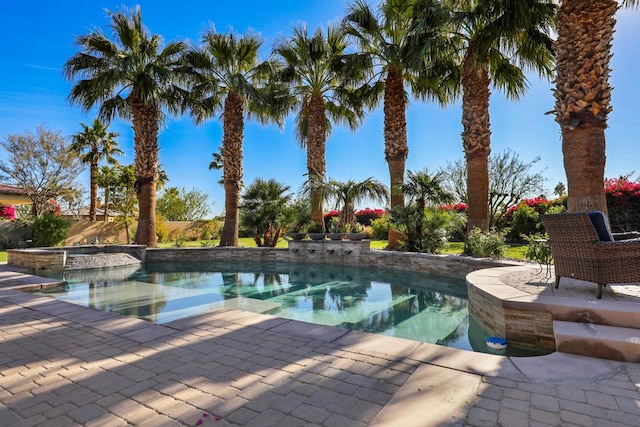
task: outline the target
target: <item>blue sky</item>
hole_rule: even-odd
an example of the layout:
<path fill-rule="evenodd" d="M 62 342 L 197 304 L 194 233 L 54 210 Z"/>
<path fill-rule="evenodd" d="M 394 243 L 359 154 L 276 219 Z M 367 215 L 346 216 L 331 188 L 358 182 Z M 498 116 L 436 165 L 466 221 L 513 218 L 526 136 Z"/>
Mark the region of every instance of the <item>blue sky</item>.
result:
<path fill-rule="evenodd" d="M 6 1 L 0 5 L 0 39 L 5 41 L 0 58 L 0 138 L 33 130 L 41 124 L 68 137 L 80 130 L 80 122 L 91 124 L 96 112 L 86 114 L 66 100 L 72 84 L 63 78 L 63 63 L 77 51 L 74 40 L 97 26 L 108 30 L 109 21 L 103 9 L 120 10 L 123 1 L 37 0 L 28 2 Z M 264 37 L 263 58 L 267 56 L 276 38 L 289 36 L 293 25 L 304 23 L 311 29 L 340 20 L 347 6 L 346 0 L 306 1 L 283 0 L 234 2 L 185 0 L 178 2 L 154 0 L 123 4 L 130 7 L 140 4 L 144 23 L 151 32 L 162 35 L 166 41 L 187 40 L 198 43 L 203 30 L 213 25 L 220 33 L 232 29 L 239 33 L 251 29 Z M 492 148 L 495 154 L 511 147 L 525 161 L 541 156 L 534 170 L 546 170 L 548 194 L 559 181 L 566 182 L 562 160 L 560 131 L 552 116 L 543 114 L 553 108 L 552 84 L 531 75 L 529 93 L 519 102 L 510 101 L 494 90 L 491 100 Z M 637 172 L 640 155 L 640 114 L 637 109 L 640 88 L 634 75 L 640 67 L 640 44 L 635 41 L 640 11 L 626 10 L 619 13 L 614 44 L 611 81 L 615 88 L 607 135 L 607 178 Z M 212 155 L 222 140 L 221 122 L 215 118 L 198 127 L 187 116 L 168 120 L 160 135 L 160 161 L 170 180 L 169 185 L 208 192 L 216 214 L 223 210 L 224 192 L 218 183 L 220 172 L 207 170 Z M 459 103 L 443 108 L 412 100 L 407 112 L 409 150 L 407 170 L 429 169 L 433 171 L 463 157 L 461 138 L 461 109 Z M 245 184 L 251 183 L 256 177 L 273 178 L 297 190 L 304 180 L 306 169 L 306 155 L 295 140 L 292 114 L 283 130 L 249 121 L 245 125 L 244 152 Z M 388 170 L 384 159 L 383 114 L 379 109 L 369 113 L 365 123 L 355 132 L 336 125 L 327 143 L 327 176 L 341 180 L 359 180 L 372 176 L 388 184 Z M 130 123 L 114 120 L 109 129 L 120 133 L 119 143 L 126 155 L 119 159 L 124 164 L 133 163 L 133 141 Z M 88 190 L 88 172 L 78 178 Z M 5 152 L 0 151 L 0 158 L 6 158 Z"/>

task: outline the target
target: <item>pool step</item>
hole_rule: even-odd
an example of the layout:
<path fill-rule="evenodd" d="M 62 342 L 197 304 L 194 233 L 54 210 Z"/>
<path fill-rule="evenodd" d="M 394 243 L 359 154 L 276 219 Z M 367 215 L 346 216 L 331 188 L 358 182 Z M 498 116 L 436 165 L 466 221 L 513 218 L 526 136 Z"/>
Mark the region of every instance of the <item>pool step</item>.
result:
<path fill-rule="evenodd" d="M 553 325 L 557 351 L 567 353 L 614 360 L 633 362 L 640 362 L 640 329 L 585 323 L 554 320 Z"/>

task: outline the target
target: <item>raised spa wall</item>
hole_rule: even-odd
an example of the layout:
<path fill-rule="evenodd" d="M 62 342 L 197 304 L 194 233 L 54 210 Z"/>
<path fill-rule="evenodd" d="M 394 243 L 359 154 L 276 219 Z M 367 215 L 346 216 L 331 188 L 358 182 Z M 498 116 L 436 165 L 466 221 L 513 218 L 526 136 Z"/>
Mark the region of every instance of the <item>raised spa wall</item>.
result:
<path fill-rule="evenodd" d="M 32 269 L 37 272 L 39 270 L 78 270 L 92 268 L 104 268 L 144 263 L 147 249 L 145 245 L 86 245 L 78 246 L 43 248 L 13 249 L 7 249 L 7 264 Z"/>

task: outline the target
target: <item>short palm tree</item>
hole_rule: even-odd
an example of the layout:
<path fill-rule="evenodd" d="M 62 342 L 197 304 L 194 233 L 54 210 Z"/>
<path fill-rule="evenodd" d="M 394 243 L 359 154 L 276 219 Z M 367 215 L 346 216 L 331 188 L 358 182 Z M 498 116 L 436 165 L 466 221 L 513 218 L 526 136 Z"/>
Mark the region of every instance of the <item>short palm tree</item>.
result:
<path fill-rule="evenodd" d="M 541 76 L 550 76 L 554 65 L 553 59 L 552 40 L 549 34 L 554 26 L 556 7 L 553 0 L 452 0 L 457 31 L 464 44 L 460 72 L 463 95 L 462 104 L 463 143 L 467 165 L 468 217 L 468 231 L 477 228 L 487 232 L 489 221 L 489 181 L 488 162 L 491 149 L 491 137 L 489 111 L 490 85 L 506 93 L 510 99 L 517 99 L 522 96 L 528 87 L 525 70 L 534 70 Z"/>
<path fill-rule="evenodd" d="M 322 193 L 326 201 L 330 202 L 334 202 L 335 206 L 340 212 L 339 216 L 341 226 L 353 227 L 356 223 L 355 208 L 357 204 L 366 200 L 370 200 L 373 202 L 383 202 L 387 200 L 389 196 L 389 191 L 385 185 L 371 177 L 359 181 L 350 180 L 344 181 L 340 181 L 333 179 L 329 179 L 323 182 L 316 182 L 314 185 L 322 189 Z"/>
<path fill-rule="evenodd" d="M 286 207 L 292 196 L 289 192 L 290 187 L 282 184 L 273 179 L 265 180 L 258 178 L 255 182 L 248 186 L 242 195 L 241 216 L 241 220 L 244 227 L 253 233 L 253 237 L 258 247 L 275 247 L 281 235 L 286 217 Z"/>
<path fill-rule="evenodd" d="M 449 13 L 436 1 L 390 0 L 381 3 L 377 13 L 363 0 L 357 0 L 349 6 L 343 25 L 347 33 L 357 41 L 360 50 L 354 55 L 365 59 L 372 65 L 370 90 L 366 93 L 368 104 L 373 107 L 383 101 L 385 154 L 390 176 L 390 204 L 391 208 L 404 206 L 403 187 L 406 161 L 409 151 L 407 139 L 406 111 L 408 99 L 405 87 L 411 88 L 412 93 L 422 99 L 435 100 L 444 105 L 453 98 L 456 86 L 450 78 L 455 71 L 452 59 L 455 55 L 454 44 L 449 31 Z M 397 247 L 399 234 L 391 229 L 389 235 L 389 248 Z"/>
<path fill-rule="evenodd" d="M 113 132 L 108 132 L 108 126 L 104 124 L 99 120 L 95 119 L 91 128 L 82 122 L 81 125 L 84 130 L 72 136 L 72 144 L 69 149 L 77 154 L 82 162 L 89 165 L 90 175 L 90 197 L 89 220 L 96 221 L 97 194 L 99 185 L 98 180 L 98 165 L 101 160 L 106 160 L 107 163 L 113 165 L 117 164 L 117 159 L 113 156 L 124 154 L 118 147 L 118 143 L 116 139 L 120 134 Z"/>
<path fill-rule="evenodd" d="M 407 179 L 403 186 L 403 191 L 406 197 L 415 205 L 418 212 L 424 213 L 428 203 L 436 205 L 441 205 L 453 202 L 453 195 L 446 190 L 444 186 L 442 174 L 439 172 L 435 174 L 431 175 L 426 168 L 421 171 L 409 171 L 407 174 Z M 418 217 L 418 224 L 416 224 L 416 232 L 420 237 L 423 233 L 423 225 L 421 222 L 423 219 L 423 214 Z"/>
<path fill-rule="evenodd" d="M 568 211 L 575 212 L 598 210 L 606 212 L 607 208 L 603 182 L 605 165 L 605 132 L 608 114 L 611 110 L 611 88 L 609 81 L 611 50 L 615 21 L 615 14 L 619 7 L 618 0 L 565 0 L 560 2 L 558 14 L 558 34 L 556 45 L 557 57 L 555 99 L 555 114 L 562 133 L 562 148 L 568 187 Z M 640 3 L 636 0 L 624 0 L 622 6 L 636 6 Z"/>
<path fill-rule="evenodd" d="M 157 248 L 155 225 L 156 188 L 158 176 L 159 154 L 158 133 L 160 124 L 165 116 L 163 109 L 173 114 L 181 112 L 186 104 L 187 93 L 179 85 L 185 78 L 185 69 L 182 65 L 182 57 L 188 46 L 181 42 L 170 42 L 163 49 L 161 36 L 149 33 L 142 23 L 140 8 L 132 11 L 108 12 L 113 33 L 113 41 L 99 29 L 77 38 L 76 43 L 81 49 L 64 64 L 64 73 L 68 80 L 76 79 L 68 97 L 73 104 L 79 104 L 85 112 L 98 105 L 98 117 L 108 123 L 116 116 L 132 122 L 134 135 L 136 189 L 139 205 L 139 215 L 135 242 Z"/>
<path fill-rule="evenodd" d="M 245 114 L 258 120 L 263 123 L 275 122 L 281 126 L 285 110 L 276 100 L 287 98 L 278 92 L 281 88 L 274 84 L 275 63 L 271 61 L 259 62 L 259 52 L 262 42 L 258 35 L 249 32 L 239 37 L 233 33 L 225 34 L 218 33 L 212 28 L 204 34 L 202 48 L 189 53 L 189 63 L 194 75 L 191 106 L 195 121 L 199 123 L 212 116 L 221 108 L 223 123 L 223 140 L 220 154 L 223 165 L 223 177 L 225 193 L 225 219 L 220 239 L 220 246 L 238 246 L 239 208 L 243 174 L 243 154 L 242 147 Z"/>
<path fill-rule="evenodd" d="M 348 46 L 344 33 L 339 27 L 330 25 L 324 35 L 320 27 L 310 36 L 305 26 L 294 27 L 292 37 L 278 42 L 274 49 L 274 54 L 284 65 L 282 80 L 288 84 L 299 110 L 296 119 L 296 136 L 301 145 L 307 152 L 307 166 L 309 182 L 324 181 L 326 169 L 326 142 L 332 128 L 332 122 L 346 124 L 353 130 L 360 124 L 364 117 L 362 105 L 354 94 L 354 85 L 362 80 L 364 70 L 344 61 Z M 312 220 L 315 224 L 323 225 L 323 203 L 322 188 L 314 186 L 310 193 L 312 214 Z"/>

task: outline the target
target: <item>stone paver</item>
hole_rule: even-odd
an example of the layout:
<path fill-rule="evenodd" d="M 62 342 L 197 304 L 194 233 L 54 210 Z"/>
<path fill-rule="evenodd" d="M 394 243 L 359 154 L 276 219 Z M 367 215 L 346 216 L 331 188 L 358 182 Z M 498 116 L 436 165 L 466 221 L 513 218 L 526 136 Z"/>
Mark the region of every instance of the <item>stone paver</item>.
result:
<path fill-rule="evenodd" d="M 0 288 L 0 425 L 95 426 L 109 425 L 190 426 L 389 426 L 519 426 L 553 425 L 636 426 L 640 417 L 640 364 L 607 361 L 563 354 L 526 359 L 484 355 L 355 332 L 299 324 L 225 308 L 171 325 L 143 328 L 120 317 L 110 318 L 88 309 L 52 304 L 50 300 Z"/>

